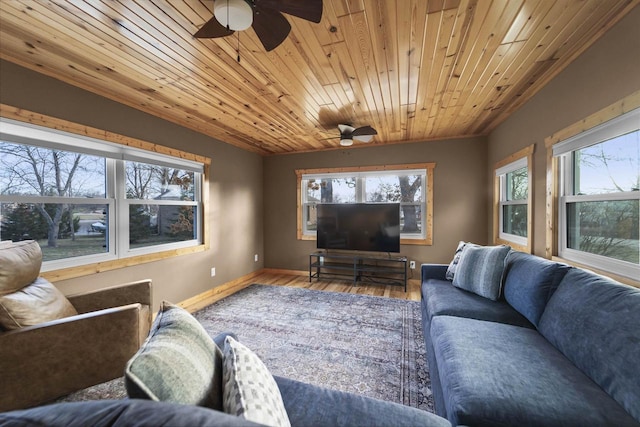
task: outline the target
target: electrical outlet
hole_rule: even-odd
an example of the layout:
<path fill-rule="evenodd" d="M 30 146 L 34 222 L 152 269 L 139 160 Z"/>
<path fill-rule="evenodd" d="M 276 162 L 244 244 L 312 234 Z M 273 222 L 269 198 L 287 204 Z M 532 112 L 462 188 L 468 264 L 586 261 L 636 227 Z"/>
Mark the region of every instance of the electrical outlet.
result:
<path fill-rule="evenodd" d="M 255 254 L 254 257 L 254 261 L 257 262 L 258 262 L 259 258 L 258 254 Z"/>
<path fill-rule="evenodd" d="M 216 275 L 216 271 L 215 267 L 212 267 L 211 270 L 211 277 L 214 277 Z"/>
<path fill-rule="evenodd" d="M 410 261 L 409 265 L 410 267 L 410 269 L 415 269 L 416 266 L 415 261 Z"/>

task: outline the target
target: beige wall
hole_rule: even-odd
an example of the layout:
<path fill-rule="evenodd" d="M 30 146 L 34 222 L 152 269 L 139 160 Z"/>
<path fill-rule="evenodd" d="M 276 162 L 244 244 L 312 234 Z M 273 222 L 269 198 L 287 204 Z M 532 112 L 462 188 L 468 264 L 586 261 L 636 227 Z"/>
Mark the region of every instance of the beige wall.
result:
<path fill-rule="evenodd" d="M 212 158 L 210 191 L 209 196 L 211 202 L 208 211 L 211 226 L 209 233 L 211 248 L 207 251 L 97 274 L 55 283 L 64 293 L 69 294 L 145 278 L 152 278 L 154 286 L 154 303 L 157 307 L 161 300 L 179 302 L 226 282 L 263 267 L 263 248 L 262 157 L 231 146 L 165 121 L 7 62 L 1 61 L 0 66 L 0 102 L 44 114 L 205 156 Z M 216 277 L 210 277 L 210 268 L 216 266 Z M 257 252 L 260 262 L 254 263 L 254 256 Z"/>
<path fill-rule="evenodd" d="M 529 145 L 535 144 L 534 163 L 534 230 L 533 243 L 534 253 L 544 256 L 545 250 L 545 208 L 546 164 L 544 138 L 598 111 L 640 89 L 640 7 L 636 7 L 629 14 L 579 57 L 534 97 L 489 135 L 487 187 L 493 184 L 493 168 L 496 162 Z M 493 232 L 492 217 L 489 213 L 489 227 L 487 239 L 491 239 Z M 488 205 L 491 212 L 491 201 Z"/>
<path fill-rule="evenodd" d="M 487 228 L 487 209 L 488 191 L 484 184 L 486 166 L 486 142 L 484 138 L 461 139 L 405 144 L 380 147 L 354 148 L 316 153 L 283 155 L 266 157 L 264 162 L 265 184 L 265 265 L 269 268 L 303 270 L 308 270 L 308 255 L 315 250 L 316 241 L 299 241 L 296 236 L 296 169 L 382 165 L 427 162 L 435 162 L 434 179 L 434 229 L 432 246 L 401 245 L 401 253 L 419 264 L 429 262 L 449 262 L 459 240 L 468 240 L 486 244 Z M 413 277 L 419 277 L 419 270 L 415 269 Z"/>

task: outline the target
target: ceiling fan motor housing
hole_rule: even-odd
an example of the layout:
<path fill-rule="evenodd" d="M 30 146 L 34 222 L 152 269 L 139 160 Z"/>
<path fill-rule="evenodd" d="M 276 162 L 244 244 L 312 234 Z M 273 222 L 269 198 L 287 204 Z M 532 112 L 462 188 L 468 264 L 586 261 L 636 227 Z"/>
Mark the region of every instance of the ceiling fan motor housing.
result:
<path fill-rule="evenodd" d="M 247 29 L 253 24 L 253 11 L 251 5 L 245 0 L 216 0 L 214 4 L 214 15 L 217 21 L 222 25 L 233 31 L 242 31 Z"/>
<path fill-rule="evenodd" d="M 340 146 L 349 146 L 353 145 L 353 141 L 354 139 L 361 142 L 367 143 L 372 140 L 373 136 L 377 134 L 377 131 L 370 126 L 366 126 L 355 128 L 351 125 L 340 124 L 338 127 L 340 131 Z"/>

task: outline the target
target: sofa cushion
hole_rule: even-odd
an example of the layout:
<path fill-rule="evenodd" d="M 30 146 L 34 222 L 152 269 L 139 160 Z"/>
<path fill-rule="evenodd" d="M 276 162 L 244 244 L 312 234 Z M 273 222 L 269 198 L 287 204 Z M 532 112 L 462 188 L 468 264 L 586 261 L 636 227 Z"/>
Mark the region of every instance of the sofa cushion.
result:
<path fill-rule="evenodd" d="M 540 320 L 539 329 L 544 336 L 581 370 L 615 399 L 640 422 L 640 370 L 637 363 L 640 356 L 640 290 L 619 283 L 604 277 L 579 269 L 573 269 L 567 273 L 548 303 Z"/>
<path fill-rule="evenodd" d="M 511 250 L 509 246 L 492 246 L 482 247 L 465 245 L 462 252 L 453 280 L 453 285 L 460 288 L 477 294 L 481 296 L 495 301 L 500 298 L 502 289 L 502 281 L 505 265 L 505 260 Z"/>
<path fill-rule="evenodd" d="M 533 326 L 525 317 L 503 300 L 495 301 L 482 297 L 474 293 L 452 286 L 451 282 L 441 280 L 431 279 L 422 283 L 421 289 L 422 295 L 423 315 L 427 315 L 429 320 L 438 315 L 449 315 L 510 324 L 532 328 Z"/>
<path fill-rule="evenodd" d="M 372 427 L 412 427 L 416 426 L 427 427 L 450 427 L 450 423 L 445 419 L 428 412 L 399 404 L 370 398 L 360 395 L 328 389 L 282 377 L 274 376 L 281 393 L 292 426 Z"/>
<path fill-rule="evenodd" d="M 225 412 L 258 423 L 275 427 L 280 426 L 291 427 L 278 386 L 268 369 L 255 353 L 231 337 L 226 337 L 223 352 L 224 356 L 223 371 L 223 407 Z"/>
<path fill-rule="evenodd" d="M 540 335 L 536 330 L 503 324 L 449 316 L 437 316 L 432 320 L 431 333 L 437 366 L 449 420 L 455 425 L 494 426 L 498 425 L 563 426 L 637 426 L 636 421 L 614 400 Z"/>
<path fill-rule="evenodd" d="M 533 255 L 520 252 L 512 252 L 508 258 L 505 274 L 504 295 L 507 302 L 527 318 L 532 324 L 537 325 L 548 301 L 564 276 L 570 268 L 568 265 L 555 262 Z"/>
<path fill-rule="evenodd" d="M 185 310 L 164 301 L 152 326 L 148 337 L 137 353 L 130 359 L 125 368 L 125 384 L 129 397 L 203 406 L 222 410 L 222 353 L 200 323 Z"/>
<path fill-rule="evenodd" d="M 36 241 L 29 240 L 12 243 L 4 243 L 0 248 L 0 296 L 15 292 L 35 281 L 39 275 L 42 262 L 42 255 L 40 247 Z"/>
<path fill-rule="evenodd" d="M 67 299 L 58 289 L 45 279 L 41 278 L 36 278 L 34 282 L 12 293 L 0 296 L 0 325 L 7 330 L 17 329 L 42 323 L 66 317 L 73 316 L 79 314 Z"/>

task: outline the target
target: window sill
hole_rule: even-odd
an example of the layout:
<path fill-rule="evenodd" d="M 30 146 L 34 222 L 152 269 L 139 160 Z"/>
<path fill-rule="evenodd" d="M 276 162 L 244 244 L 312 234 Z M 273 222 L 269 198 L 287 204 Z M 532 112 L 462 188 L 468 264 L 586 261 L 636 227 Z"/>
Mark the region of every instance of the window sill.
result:
<path fill-rule="evenodd" d="M 150 262 L 159 261 L 178 256 L 201 252 L 209 249 L 207 243 L 195 246 L 170 250 L 114 260 L 61 269 L 42 272 L 41 276 L 47 280 L 53 282 L 86 276 L 99 273 L 133 266 Z"/>
<path fill-rule="evenodd" d="M 607 271 L 595 268 L 594 267 L 579 263 L 556 256 L 552 256 L 552 261 L 560 262 L 576 267 L 591 271 L 597 274 L 608 277 L 619 282 L 629 285 L 633 287 L 640 288 L 640 281 L 634 280 L 630 278 Z"/>
<path fill-rule="evenodd" d="M 522 252 L 531 254 L 532 253 L 532 249 L 530 245 L 521 245 L 515 242 L 504 239 L 499 238 L 495 238 L 494 241 L 496 245 L 505 245 L 509 246 L 513 249 Z"/>

